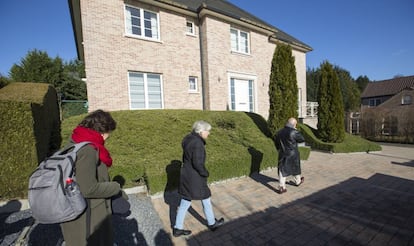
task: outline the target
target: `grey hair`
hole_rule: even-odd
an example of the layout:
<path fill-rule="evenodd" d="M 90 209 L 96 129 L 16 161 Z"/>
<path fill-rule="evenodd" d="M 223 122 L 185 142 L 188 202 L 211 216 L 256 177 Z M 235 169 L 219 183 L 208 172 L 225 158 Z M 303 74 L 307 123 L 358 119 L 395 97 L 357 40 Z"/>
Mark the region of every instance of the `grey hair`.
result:
<path fill-rule="evenodd" d="M 289 118 L 286 124 L 286 126 L 294 128 L 297 123 L 297 120 L 294 118 Z"/>
<path fill-rule="evenodd" d="M 211 126 L 210 124 L 204 121 L 200 120 L 201 121 L 197 121 L 193 124 L 192 129 L 195 133 L 199 134 L 203 131 L 210 131 L 212 127 Z"/>

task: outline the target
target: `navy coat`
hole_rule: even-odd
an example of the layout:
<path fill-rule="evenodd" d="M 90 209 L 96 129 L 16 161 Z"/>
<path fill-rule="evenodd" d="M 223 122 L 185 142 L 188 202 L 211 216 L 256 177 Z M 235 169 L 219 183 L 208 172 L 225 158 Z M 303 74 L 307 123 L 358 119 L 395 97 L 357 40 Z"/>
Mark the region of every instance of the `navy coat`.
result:
<path fill-rule="evenodd" d="M 191 200 L 201 200 L 209 198 L 211 196 L 211 192 L 207 184 L 207 179 L 209 175 L 208 171 L 205 167 L 206 154 L 205 147 L 205 141 L 198 133 L 192 132 L 183 138 L 182 142 L 183 154 L 183 164 L 181 168 L 180 175 L 180 183 L 178 192 L 184 199 Z"/>
<path fill-rule="evenodd" d="M 279 154 L 278 163 L 278 169 L 282 174 L 283 178 L 284 177 L 292 175 L 297 175 L 301 174 L 300 158 L 300 154 L 298 150 L 298 143 L 305 142 L 304 138 L 301 133 L 294 128 L 286 126 L 276 134 L 274 138 L 275 144 Z"/>

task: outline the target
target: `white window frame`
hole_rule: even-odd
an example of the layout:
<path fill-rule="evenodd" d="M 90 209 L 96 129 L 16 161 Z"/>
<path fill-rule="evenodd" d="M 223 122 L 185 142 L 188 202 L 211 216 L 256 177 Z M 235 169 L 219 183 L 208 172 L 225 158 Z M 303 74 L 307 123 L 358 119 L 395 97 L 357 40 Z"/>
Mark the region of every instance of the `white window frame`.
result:
<path fill-rule="evenodd" d="M 248 32 L 242 31 L 238 29 L 231 27 L 230 30 L 230 35 L 231 51 L 234 52 L 245 54 L 250 54 L 250 35 Z M 233 33 L 236 32 L 236 40 L 233 41 Z M 243 42 L 243 39 L 242 34 L 245 34 L 246 36 L 245 41 L 246 43 Z M 245 50 L 247 47 L 247 51 Z M 247 42 L 247 46 L 246 44 Z"/>
<path fill-rule="evenodd" d="M 402 98 L 401 104 L 404 105 L 408 105 L 412 104 L 412 96 L 410 95 L 403 95 Z"/>
<path fill-rule="evenodd" d="M 132 71 L 128 71 L 128 91 L 129 99 L 130 109 L 164 109 L 163 82 L 162 76 L 161 74 L 153 73 L 149 73 Z M 139 74 L 143 76 L 144 88 L 144 105 L 146 105 L 142 108 L 137 108 L 132 106 L 131 89 L 131 83 L 130 78 L 131 78 L 130 74 Z M 150 107 L 149 94 L 151 93 L 149 90 L 148 81 L 147 79 L 148 75 L 157 75 L 159 76 L 160 88 L 160 102 L 161 106 L 160 108 L 156 108 Z"/>
<path fill-rule="evenodd" d="M 195 33 L 195 26 L 194 22 L 188 21 L 187 19 L 186 24 L 186 34 L 189 35 L 193 36 L 197 35 Z M 191 26 L 191 31 L 189 31 L 189 23 Z"/>
<path fill-rule="evenodd" d="M 188 83 L 189 92 L 198 92 L 198 78 L 195 76 L 189 76 Z M 194 88 L 192 88 L 192 85 L 194 85 Z M 194 80 L 194 82 L 191 81 Z"/>
<path fill-rule="evenodd" d="M 160 22 L 159 13 L 155 12 L 129 5 L 125 5 L 124 7 L 124 11 L 125 19 L 124 17 L 125 25 L 125 34 L 128 36 L 143 39 L 156 41 L 160 41 Z M 155 23 L 151 23 L 151 37 L 145 35 L 145 13 L 149 13 L 156 16 L 155 20 L 157 22 Z M 132 18 L 137 18 L 136 16 L 132 16 L 130 12 L 129 13 L 128 8 L 134 9 L 140 12 L 139 20 L 139 26 L 133 25 L 132 22 Z M 133 31 L 132 27 L 138 27 L 140 30 L 140 34 L 134 34 Z M 152 18 L 151 21 L 152 22 Z"/>
<path fill-rule="evenodd" d="M 298 116 L 299 118 L 303 118 L 302 107 L 302 88 L 298 88 Z"/>

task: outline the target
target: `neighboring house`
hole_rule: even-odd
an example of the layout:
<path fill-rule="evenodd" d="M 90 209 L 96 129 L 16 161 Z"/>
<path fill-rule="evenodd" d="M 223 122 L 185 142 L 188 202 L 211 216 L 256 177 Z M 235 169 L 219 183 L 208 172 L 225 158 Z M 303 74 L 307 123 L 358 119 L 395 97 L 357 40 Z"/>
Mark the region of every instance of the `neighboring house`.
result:
<path fill-rule="evenodd" d="M 367 127 L 366 131 L 369 136 L 378 135 L 408 137 L 410 136 L 412 142 L 414 135 L 414 76 L 409 76 L 405 77 L 400 77 L 388 80 L 368 83 L 368 84 L 361 95 L 361 119 Z"/>
<path fill-rule="evenodd" d="M 272 58 L 277 44 L 290 44 L 295 61 L 299 93 L 299 117 L 306 118 L 306 55 L 312 48 L 277 28 L 263 21 L 225 0 L 127 0 L 123 1 L 97 0 L 69 0 L 69 3 L 79 59 L 85 61 L 89 111 L 101 108 L 106 110 L 169 109 L 227 110 L 255 112 L 267 119 L 269 107 L 268 89 Z"/>
<path fill-rule="evenodd" d="M 405 77 L 397 77 L 392 79 L 373 82 L 368 83 L 361 95 L 361 101 L 362 107 L 374 107 L 378 106 L 386 101 L 404 89 L 414 87 L 414 76 L 409 76 Z"/>

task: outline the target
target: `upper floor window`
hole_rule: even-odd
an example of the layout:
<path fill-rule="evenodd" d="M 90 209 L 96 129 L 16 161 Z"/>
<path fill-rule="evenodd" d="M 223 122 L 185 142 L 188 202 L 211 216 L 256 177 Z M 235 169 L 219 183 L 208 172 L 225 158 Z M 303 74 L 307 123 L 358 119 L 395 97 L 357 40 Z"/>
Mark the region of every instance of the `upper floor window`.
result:
<path fill-rule="evenodd" d="M 238 52 L 248 54 L 250 53 L 249 42 L 249 34 L 246 32 L 233 28 L 230 29 L 231 39 L 231 50 L 235 52 Z"/>
<path fill-rule="evenodd" d="M 369 107 L 373 107 L 377 106 L 381 104 L 381 100 L 377 98 L 373 98 L 375 99 L 369 99 Z"/>
<path fill-rule="evenodd" d="M 186 33 L 191 35 L 195 35 L 195 27 L 193 22 L 187 21 L 186 24 Z"/>
<path fill-rule="evenodd" d="M 402 100 L 402 102 L 400 102 L 404 105 L 408 105 L 412 104 L 412 97 L 409 95 L 403 95 Z"/>
<path fill-rule="evenodd" d="M 192 92 L 197 92 L 197 77 L 190 76 L 189 79 L 189 91 Z"/>
<path fill-rule="evenodd" d="M 150 39 L 159 40 L 159 17 L 157 13 L 152 12 L 142 9 L 129 6 L 125 6 L 125 17 L 126 33 L 132 35 Z"/>

